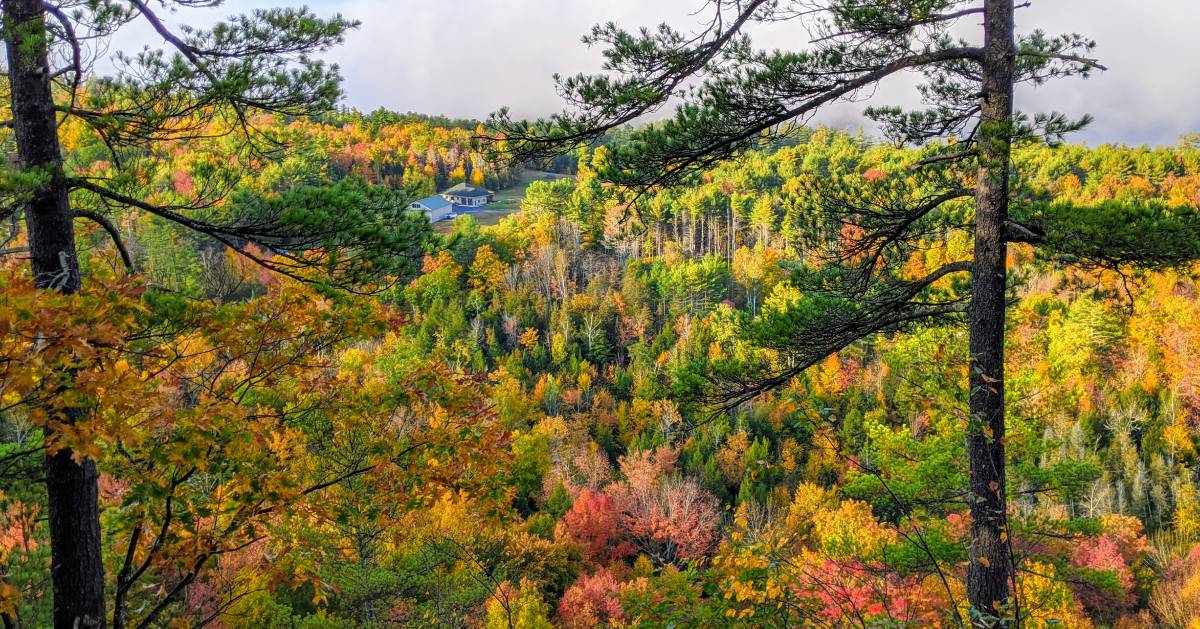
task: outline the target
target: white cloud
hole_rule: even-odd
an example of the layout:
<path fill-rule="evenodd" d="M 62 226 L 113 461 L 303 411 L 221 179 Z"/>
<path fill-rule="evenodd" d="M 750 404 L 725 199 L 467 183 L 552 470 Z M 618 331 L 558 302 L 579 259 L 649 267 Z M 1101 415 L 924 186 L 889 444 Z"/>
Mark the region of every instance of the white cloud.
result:
<path fill-rule="evenodd" d="M 601 54 L 578 40 L 594 24 L 611 20 L 628 27 L 668 22 L 681 28 L 701 22 L 703 15 L 693 15 L 705 0 L 318 0 L 311 6 L 319 13 L 337 12 L 362 21 L 362 27 L 326 57 L 342 67 L 348 104 L 367 111 L 381 106 L 388 109 L 480 118 L 506 104 L 519 116 L 544 115 L 560 107 L 551 77 L 555 73 L 570 74 L 598 69 Z M 1037 27 L 1050 33 L 1078 32 L 1098 40 L 1097 54 L 1110 69 L 1087 80 L 1071 79 L 1033 91 L 1018 91 L 1018 106 L 1028 111 L 1058 110 L 1074 115 L 1091 112 L 1097 121 L 1078 137 L 1091 143 L 1108 142 L 1173 144 L 1182 133 L 1200 131 L 1200 38 L 1195 35 L 1200 19 L 1200 0 L 1033 0 L 1033 6 L 1018 12 L 1018 28 L 1025 33 Z M 765 47 L 795 47 L 807 41 L 806 33 L 795 24 L 783 24 L 756 33 L 756 42 Z M 915 106 L 912 88 L 916 77 L 899 77 L 880 87 L 872 102 Z M 860 103 L 824 111 L 815 121 L 838 126 L 861 126 Z M 293 0 L 239 0 L 222 7 L 221 13 L 270 4 L 291 4 Z M 185 19 L 182 11 L 172 18 Z"/>

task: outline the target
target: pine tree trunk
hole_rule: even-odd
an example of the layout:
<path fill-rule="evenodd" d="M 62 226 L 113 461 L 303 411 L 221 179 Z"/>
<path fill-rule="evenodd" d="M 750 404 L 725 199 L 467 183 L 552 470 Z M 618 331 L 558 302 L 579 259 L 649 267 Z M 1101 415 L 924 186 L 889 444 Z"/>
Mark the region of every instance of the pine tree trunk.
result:
<path fill-rule="evenodd" d="M 1010 145 L 1009 127 L 1012 111 L 1014 50 L 1013 0 L 988 0 L 985 5 L 985 33 L 981 122 L 979 137 L 980 164 L 977 177 L 974 261 L 970 315 L 970 424 L 967 441 L 971 478 L 972 539 L 967 577 L 967 595 L 973 611 L 996 618 L 1012 613 L 1009 581 L 1011 576 L 1006 529 L 1004 362 L 1004 339 L 1006 280 L 1006 256 L 1005 225 L 1007 218 Z"/>
<path fill-rule="evenodd" d="M 81 280 L 75 249 L 72 212 L 62 166 L 55 111 L 50 85 L 44 10 L 40 0 L 5 0 L 3 4 L 14 132 L 20 165 L 29 172 L 42 172 L 46 181 L 35 190 L 25 209 L 32 268 L 37 286 L 70 294 L 80 290 Z M 104 627 L 104 582 L 99 523 L 98 475 L 94 461 L 75 464 L 69 448 L 45 457 L 53 596 L 53 619 L 56 629 Z M 75 412 L 67 420 L 75 422 L 83 412 Z"/>

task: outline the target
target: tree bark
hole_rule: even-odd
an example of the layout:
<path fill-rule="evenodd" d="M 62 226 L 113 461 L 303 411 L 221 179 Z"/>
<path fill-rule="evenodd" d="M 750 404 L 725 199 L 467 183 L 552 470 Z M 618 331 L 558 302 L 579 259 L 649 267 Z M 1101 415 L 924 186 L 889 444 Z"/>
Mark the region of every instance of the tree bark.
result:
<path fill-rule="evenodd" d="M 1008 211 L 1013 81 L 1015 54 L 1013 0 L 986 0 L 984 18 L 985 33 L 975 230 L 970 326 L 969 425 L 967 445 L 971 477 L 972 537 L 966 591 L 979 626 L 1007 626 L 1004 617 L 1013 614 L 1010 581 L 1012 575 L 1007 540 L 1005 459 L 1004 340 L 1006 294 L 1006 252 L 1005 225 Z"/>
<path fill-rule="evenodd" d="M 32 269 L 37 287 L 70 294 L 79 291 L 81 284 L 67 183 L 64 177 L 48 63 L 48 46 L 43 5 L 40 0 L 4 0 L 3 5 L 4 29 L 7 48 L 14 134 L 21 168 L 43 176 L 26 205 L 25 213 Z M 104 627 L 104 580 L 99 523 L 98 475 L 94 461 L 75 462 L 68 448 L 45 457 L 53 596 L 53 623 L 57 629 Z M 66 420 L 73 423 L 83 416 L 83 409 L 70 412 Z"/>

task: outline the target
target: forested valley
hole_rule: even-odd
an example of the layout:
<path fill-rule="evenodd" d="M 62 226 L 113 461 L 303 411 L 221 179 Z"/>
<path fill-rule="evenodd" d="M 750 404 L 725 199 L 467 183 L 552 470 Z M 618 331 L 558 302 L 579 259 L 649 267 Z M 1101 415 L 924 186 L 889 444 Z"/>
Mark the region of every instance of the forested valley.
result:
<path fill-rule="evenodd" d="M 1175 146 L 1088 145 L 1061 140 L 1073 124 L 1053 117 L 1004 134 L 1008 220 L 1001 266 L 1002 435 L 972 414 L 979 380 L 968 324 L 978 260 L 976 206 L 987 150 L 947 125 L 921 143 L 817 126 L 790 125 L 744 138 L 719 159 L 672 162 L 677 137 L 704 116 L 685 110 L 668 123 L 616 123 L 558 153 L 528 149 L 536 134 L 500 114 L 487 122 L 339 107 L 335 70 L 303 56 L 336 45 L 352 22 L 274 9 L 172 40 L 148 3 L 87 5 L 91 22 L 39 2 L 3 0 L 8 62 L 0 176 L 0 611 L 5 628 L 64 627 L 372 628 L 799 627 L 1200 628 L 1200 136 L 1183 136 Z M 128 59 L 136 78 L 94 80 L 68 45 L 66 72 L 47 77 L 45 43 L 81 41 L 70 24 L 102 34 L 145 17 L 179 53 Z M 438 231 L 409 203 L 461 183 L 497 191 L 528 185 L 516 211 L 487 226 L 466 212 Z M 1000 442 L 1001 472 L 984 486 L 1000 498 L 998 553 L 982 552 L 974 443 Z M 978 605 L 979 566 L 1005 565 L 996 599 Z M 1086 65 L 1067 42 L 1040 55 Z M 664 39 L 604 39 L 648 53 Z M 648 186 L 634 172 L 650 163 L 663 167 Z M 528 180 L 531 169 L 568 175 Z"/>

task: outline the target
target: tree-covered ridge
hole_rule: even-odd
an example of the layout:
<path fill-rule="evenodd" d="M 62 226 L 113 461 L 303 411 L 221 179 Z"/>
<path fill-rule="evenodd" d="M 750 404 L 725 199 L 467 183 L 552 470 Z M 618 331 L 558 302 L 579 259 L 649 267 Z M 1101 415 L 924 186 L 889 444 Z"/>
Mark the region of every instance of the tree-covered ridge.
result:
<path fill-rule="evenodd" d="M 559 621 L 584 612 L 584 626 L 616 616 L 648 622 L 714 622 L 727 614 L 750 622 L 873 625 L 889 618 L 916 625 L 957 623 L 947 610 L 963 604 L 961 563 L 965 552 L 965 338 L 955 326 L 911 326 L 876 342 L 858 343 L 731 415 L 715 414 L 698 392 L 728 371 L 755 365 L 777 319 L 804 316 L 808 295 L 797 288 L 807 269 L 828 263 L 811 236 L 823 208 L 810 183 L 842 178 L 878 178 L 912 154 L 839 134 L 818 133 L 806 144 L 767 154 L 754 153 L 705 174 L 696 185 L 646 198 L 633 219 L 621 195 L 589 178 L 590 167 L 604 152 L 582 158 L 579 181 L 532 185 L 522 215 L 483 233 L 465 222 L 448 237 L 449 252 L 426 259 L 426 274 L 403 292 L 417 312 L 417 351 L 492 372 L 503 394 L 496 401 L 503 420 L 514 426 L 518 470 L 524 444 L 545 443 L 524 456 L 536 473 L 523 489 L 530 525 L 562 514 L 554 534 L 608 560 L 561 603 Z M 1184 568 L 1161 569 L 1190 547 L 1177 528 L 1192 517 L 1194 474 L 1167 433 L 1193 441 L 1177 384 L 1192 377 L 1160 348 L 1190 325 L 1191 313 L 1166 321 L 1166 301 L 1191 304 L 1194 281 L 1188 274 L 1098 271 L 1085 264 L 1059 271 L 1026 248 L 1016 248 L 1009 269 L 1020 281 L 1010 322 L 1012 433 L 1009 460 L 1014 504 L 1011 536 L 1028 622 L 1111 623 L 1127 612 L 1171 614 Z M 1173 148 L 1028 148 L 1014 155 L 1024 178 L 1019 198 L 1061 209 L 1064 219 L 1086 227 L 1113 204 L 1148 203 L 1172 209 L 1168 215 L 1191 222 L 1197 200 L 1198 153 L 1183 145 Z M 681 474 L 732 509 L 710 563 L 664 556 L 637 533 L 636 506 L 619 506 L 625 480 L 636 456 L 662 462 L 658 476 Z M 900 274 L 914 276 L 960 258 L 969 246 L 969 235 L 951 225 L 929 234 L 935 244 L 904 261 Z M 811 531 L 829 512 L 846 513 L 848 530 L 880 530 L 880 541 L 842 546 Z M 661 494 L 659 542 L 686 548 L 685 539 L 671 539 L 670 494 Z M 612 554 L 649 558 L 653 574 L 626 561 L 613 566 Z M 637 597 L 646 584 L 632 577 L 649 579 L 659 607 Z M 585 504 L 576 513 L 564 508 L 563 494 Z M 812 523 L 785 517 L 792 509 L 804 509 Z M 1165 578 L 1154 598 L 1154 563 Z M 812 499 L 825 509 L 788 505 Z M 703 532 L 705 527 L 689 521 L 681 530 Z M 855 234 L 837 234 L 835 241 L 852 244 Z M 608 531 L 570 532 L 595 525 Z"/>
<path fill-rule="evenodd" d="M 347 112 L 318 119 L 289 120 L 266 116 L 254 120 L 255 131 L 290 149 L 266 154 L 245 154 L 237 137 L 190 141 L 170 150 L 134 149 L 116 158 L 97 136 L 81 125 L 65 124 L 63 143 L 68 167 L 92 177 L 117 181 L 129 195 L 141 195 L 157 203 L 190 210 L 207 219 L 220 221 L 233 232 L 225 239 L 240 247 L 248 240 L 236 231 L 275 222 L 270 238 L 249 242 L 251 249 L 270 245 L 267 255 L 303 248 L 353 245 L 359 237 L 377 245 L 371 265 L 389 275 L 412 273 L 427 228 L 420 217 L 406 216 L 409 202 L 463 181 L 496 188 L 510 186 L 519 176 L 515 169 L 486 160 L 479 151 L 476 128 L 442 126 L 436 119 L 376 112 L 368 116 Z M 120 211 L 120 206 L 92 197 L 95 214 L 109 217 L 131 266 L 159 286 L 195 294 L 203 292 L 197 280 L 206 275 L 222 276 L 224 280 L 209 279 L 208 290 L 235 291 L 243 288 L 231 273 L 222 239 L 190 230 L 165 216 Z M 113 236 L 97 227 L 86 237 L 93 245 L 104 248 Z M 408 242 L 410 254 L 401 256 L 397 245 Z"/>
<path fill-rule="evenodd" d="M 879 3 L 838 0 L 802 2 L 712 0 L 704 4 L 705 24 L 690 34 L 664 22 L 656 29 L 627 30 L 613 23 L 595 27 L 584 43 L 604 46 L 601 73 L 557 79 L 567 109 L 537 122 L 513 121 L 503 109 L 491 118 L 503 133 L 496 148 L 519 157 L 539 157 L 573 148 L 641 115 L 678 103 L 663 124 L 637 130 L 627 141 L 614 144 L 596 171 L 602 180 L 646 194 L 660 186 L 688 184 L 702 171 L 731 159 L 763 138 L 787 138 L 801 121 L 835 103 L 865 99 L 888 78 L 904 72 L 921 73 L 919 110 L 873 105 L 863 111 L 888 138 L 922 148 L 905 167 L 813 184 L 823 207 L 810 232 L 829 261 L 798 283 L 802 293 L 758 341 L 779 354 L 766 368 L 727 371 L 721 397 L 732 406 L 786 385 L 791 379 L 852 344 L 891 331 L 953 317 L 967 322 L 967 484 L 971 539 L 965 582 L 968 622 L 978 627 L 1004 627 L 1022 622 L 1009 515 L 1006 344 L 1009 297 L 1008 260 L 1010 244 L 1032 244 L 1045 257 L 1111 269 L 1181 266 L 1195 260 L 1195 221 L 1158 207 L 1113 207 L 1064 217 L 1061 206 L 1036 207 L 1014 197 L 1022 174 L 1013 168 L 1013 150 L 1028 143 L 1058 143 L 1091 120 L 1055 112 L 1023 112 L 1015 97 L 1017 85 L 1036 86 L 1107 69 L 1093 54 L 1096 43 L 1080 33 L 1050 33 L 1027 21 L 1029 4 L 1003 0 L 927 0 Z M 931 247 L 929 239 L 952 228 L 970 234 L 970 251 L 914 277 L 903 272 L 904 260 Z M 750 31 L 767 23 L 785 23 L 811 37 L 784 49 L 757 49 Z M 1130 245 L 1141 240 L 1156 242 L 1153 251 Z"/>
<path fill-rule="evenodd" d="M 96 421 L 55 438 L 99 461 L 111 588 L 136 574 L 121 604 L 139 620 L 181 582 L 186 584 L 158 615 L 225 626 L 764 626 L 957 626 L 966 616 L 964 573 L 969 525 L 965 444 L 966 344 L 959 318 L 902 327 L 853 344 L 772 391 L 729 409 L 705 393 L 734 375 L 782 360 L 770 343 L 797 318 L 830 312 L 826 298 L 801 287 L 830 264 L 829 245 L 853 246 L 857 233 L 827 229 L 824 186 L 839 182 L 864 188 L 902 172 L 914 152 L 819 129 L 796 146 L 752 153 L 704 173 L 693 187 L 664 189 L 630 209 L 623 192 L 599 183 L 593 173 L 605 149 L 582 155 L 577 180 L 534 182 L 519 213 L 488 229 L 464 217 L 430 249 L 416 278 L 373 298 L 321 293 L 222 254 L 225 276 L 181 265 L 176 277 L 216 305 L 125 282 L 110 241 L 98 239 L 82 263 L 103 279 L 74 306 L 40 301 L 16 265 L 6 270 L 7 341 L 6 473 L 21 478 L 21 453 L 41 447 L 38 408 L 56 364 L 23 362 L 31 329 L 43 330 L 44 355 L 95 375 Z M 1200 539 L 1194 369 L 1199 317 L 1195 277 L 1185 270 L 1119 272 L 1047 260 L 1019 245 L 1008 260 L 1015 283 L 1008 325 L 1010 530 L 1022 616 L 1027 626 L 1184 626 L 1197 615 L 1195 545 Z M 1064 146 L 1023 148 L 1013 156 L 1024 176 L 1017 198 L 1086 226 L 1110 204 L 1154 204 L 1186 219 L 1200 200 L 1200 152 L 1190 147 Z M 28 626 L 46 618 L 44 505 L 34 483 L 14 480 L 4 492 L 6 600 Z M 898 277 L 918 277 L 967 253 L 970 236 L 953 223 L 930 226 L 929 243 L 899 263 Z M 84 347 L 72 341 L 74 320 L 52 317 L 55 307 L 102 325 Z M 929 289 L 953 296 L 964 287 L 946 281 Z M 175 238 L 179 256 L 204 248 Z"/>
<path fill-rule="evenodd" d="M 351 174 L 363 177 L 374 183 L 386 183 L 397 189 L 412 190 L 425 196 L 456 183 L 466 182 L 492 189 L 504 188 L 516 181 L 517 174 L 508 167 L 486 159 L 479 151 L 479 137 L 483 133 L 478 123 L 468 126 L 448 126 L 466 124 L 471 121 L 452 121 L 409 115 L 395 115 L 388 112 L 375 112 L 367 116 L 345 114 L 332 117 L 330 122 L 319 124 L 300 121 L 289 125 L 317 146 L 327 146 L 331 177 L 337 178 Z"/>

